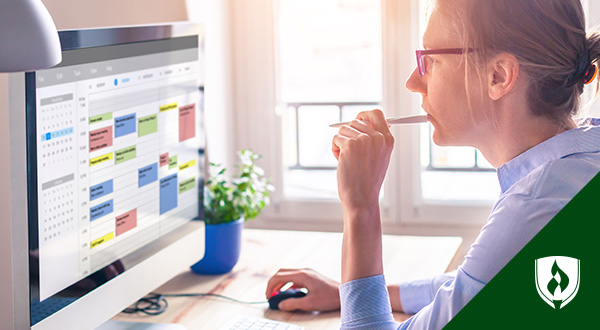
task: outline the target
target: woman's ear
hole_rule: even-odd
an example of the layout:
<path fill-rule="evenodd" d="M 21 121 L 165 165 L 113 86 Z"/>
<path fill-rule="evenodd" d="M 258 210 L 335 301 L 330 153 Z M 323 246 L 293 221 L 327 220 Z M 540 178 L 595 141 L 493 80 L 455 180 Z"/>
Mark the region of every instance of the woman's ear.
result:
<path fill-rule="evenodd" d="M 499 99 L 511 91 L 515 86 L 519 72 L 519 63 L 517 59 L 514 55 L 507 53 L 501 53 L 488 62 L 488 94 L 491 99 L 495 101 Z"/>

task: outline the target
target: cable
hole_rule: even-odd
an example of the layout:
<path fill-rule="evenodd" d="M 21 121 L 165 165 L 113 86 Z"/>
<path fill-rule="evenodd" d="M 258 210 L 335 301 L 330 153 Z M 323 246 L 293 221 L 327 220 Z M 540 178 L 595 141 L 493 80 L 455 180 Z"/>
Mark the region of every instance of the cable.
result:
<path fill-rule="evenodd" d="M 236 299 L 221 295 L 217 294 L 207 293 L 191 293 L 189 294 L 164 294 L 161 296 L 166 297 L 215 297 L 224 299 L 232 301 L 243 304 L 261 304 L 268 303 L 268 301 L 250 302 L 241 301 Z"/>
<path fill-rule="evenodd" d="M 222 295 L 209 293 L 200 293 L 178 294 L 167 294 L 151 293 L 144 297 L 138 300 L 133 307 L 126 308 L 121 312 L 131 314 L 139 312 L 149 315 L 159 315 L 166 311 L 168 303 L 165 297 L 215 297 L 229 300 L 237 303 L 246 304 L 263 304 L 268 303 L 268 301 L 252 302 L 248 302 L 242 301 Z"/>
<path fill-rule="evenodd" d="M 133 314 L 139 312 L 144 313 L 148 315 L 158 315 L 163 313 L 168 307 L 168 303 L 161 294 L 150 293 L 149 295 L 140 299 L 135 303 L 134 307 L 130 307 L 123 310 L 122 313 Z"/>

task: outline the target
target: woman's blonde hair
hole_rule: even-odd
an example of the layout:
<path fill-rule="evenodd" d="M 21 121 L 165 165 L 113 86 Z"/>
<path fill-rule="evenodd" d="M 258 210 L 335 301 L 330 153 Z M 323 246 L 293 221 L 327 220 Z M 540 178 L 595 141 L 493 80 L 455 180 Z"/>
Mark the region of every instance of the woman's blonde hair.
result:
<path fill-rule="evenodd" d="M 483 64 L 496 55 L 503 53 L 510 53 L 518 59 L 521 72 L 529 78 L 527 97 L 527 105 L 534 114 L 562 123 L 568 120 L 578 111 L 585 78 L 591 67 L 600 58 L 600 34 L 596 33 L 586 36 L 584 12 L 580 0 L 464 0 L 464 12 L 458 13 L 458 17 L 463 17 L 460 28 L 462 30 L 465 49 L 471 48 L 476 51 L 465 55 L 467 70 L 473 64 Z M 479 71 L 483 69 L 480 65 L 476 65 Z"/>

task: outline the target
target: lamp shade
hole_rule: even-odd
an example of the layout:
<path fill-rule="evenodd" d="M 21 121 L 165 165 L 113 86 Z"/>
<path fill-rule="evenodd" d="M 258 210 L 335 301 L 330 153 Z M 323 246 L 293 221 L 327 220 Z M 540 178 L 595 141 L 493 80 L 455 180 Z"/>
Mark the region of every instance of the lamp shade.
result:
<path fill-rule="evenodd" d="M 51 67 L 61 62 L 62 58 L 60 43 L 56 27 L 49 13 L 41 0 L 0 0 L 0 72 L 8 72 L 29 71 Z"/>

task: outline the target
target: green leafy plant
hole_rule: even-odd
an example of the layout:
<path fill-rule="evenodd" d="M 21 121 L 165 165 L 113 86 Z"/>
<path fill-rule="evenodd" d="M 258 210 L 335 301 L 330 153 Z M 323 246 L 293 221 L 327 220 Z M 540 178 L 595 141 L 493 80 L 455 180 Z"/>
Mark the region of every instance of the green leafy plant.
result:
<path fill-rule="evenodd" d="M 239 177 L 235 177 L 228 181 L 226 174 L 226 169 L 218 164 L 211 163 L 209 170 L 211 174 L 204 188 L 204 193 L 205 219 L 206 224 L 219 224 L 235 221 L 243 217 L 245 222 L 258 216 L 264 207 L 269 204 L 270 191 L 274 190 L 273 186 L 269 184 L 269 179 L 264 177 L 264 170 L 254 163 L 262 157 L 249 150 L 245 149 L 237 153 L 240 159 L 240 163 L 235 164 L 239 171 Z"/>

